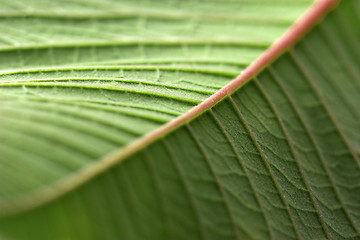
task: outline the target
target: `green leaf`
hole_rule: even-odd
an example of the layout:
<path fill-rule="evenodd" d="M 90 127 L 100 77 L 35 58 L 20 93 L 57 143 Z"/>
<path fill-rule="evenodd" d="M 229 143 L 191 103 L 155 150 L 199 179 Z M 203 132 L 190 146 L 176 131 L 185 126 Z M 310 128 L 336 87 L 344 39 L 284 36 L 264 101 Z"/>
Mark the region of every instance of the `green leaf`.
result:
<path fill-rule="evenodd" d="M 31 174 L 46 177 L 37 161 L 27 162 L 21 175 L 14 175 L 19 163 L 26 164 L 25 157 L 13 163 L 13 173 L 10 160 L 1 162 L 6 164 L 7 174 L 2 174 L 2 199 L 12 199 L 2 203 L 2 209 L 9 214 L 0 221 L 1 235 L 10 239 L 360 239 L 360 109 L 356 106 L 360 102 L 360 1 L 344 1 L 305 37 L 245 85 L 189 122 L 183 122 L 181 127 L 176 120 L 173 129 L 159 132 L 155 138 L 141 142 L 141 139 L 47 188 L 33 191 L 40 187 L 31 181 Z M 148 86 L 143 81 L 136 88 L 129 82 L 141 79 L 149 79 L 152 67 L 157 74 L 163 66 L 96 67 L 96 72 L 103 77 L 108 71 L 118 71 L 129 81 L 116 85 L 116 79 L 98 81 L 88 79 L 94 67 L 60 66 L 55 71 L 52 68 L 29 70 L 13 70 L 2 75 L 2 105 L 15 104 L 6 108 L 2 153 L 29 154 L 30 156 L 42 156 L 40 153 L 56 157 L 69 152 L 67 145 L 76 146 L 76 151 L 94 154 L 87 158 L 94 160 L 97 152 L 106 147 L 99 140 L 122 135 L 114 129 L 131 129 L 127 124 L 134 124 L 133 132 L 146 127 L 145 123 L 134 122 L 140 119 L 140 112 L 132 119 L 115 121 L 136 111 L 126 108 L 129 103 L 162 109 L 165 116 L 172 109 L 176 117 L 212 93 L 199 98 L 198 91 L 161 91 L 157 84 Z M 219 65 L 214 68 L 207 66 L 203 82 L 197 79 L 204 72 L 203 66 L 186 66 L 190 70 L 168 78 L 175 82 L 190 72 L 185 88 L 191 83 L 206 92 L 208 85 L 230 73 Z M 33 138 L 28 142 L 32 145 L 21 144 L 19 138 L 36 137 L 61 147 L 58 154 L 45 151 Z M 101 114 L 88 107 L 118 99 L 122 89 L 126 89 L 124 99 L 132 99 L 123 106 L 101 104 Z M 94 117 L 91 123 L 98 123 L 103 128 L 107 119 L 109 124 L 118 123 L 111 132 L 96 128 L 84 121 Z M 160 119 L 160 112 L 141 112 L 141 116 L 151 116 L 151 119 Z M 107 138 L 81 136 L 87 129 L 89 134 L 109 134 Z M 178 104 L 158 101 L 167 93 Z M 164 119 L 137 136 L 150 131 L 171 119 Z M 107 113 L 103 107 L 112 107 L 112 119 L 102 114 Z M 71 74 L 79 72 L 81 79 L 71 79 Z M 53 127 L 61 123 L 62 131 L 54 131 Z M 56 118 L 45 111 L 56 109 Z M 178 69 L 185 66 L 164 66 L 167 69 Z M 80 161 L 69 172 L 85 164 Z M 16 151 L 28 146 L 29 150 L 23 153 Z M 38 150 L 39 155 L 31 155 L 28 152 Z M 102 93 L 117 88 L 111 95 Z M 71 133 L 66 132 L 66 128 L 77 128 Z M 136 136 L 123 143 L 124 145 L 138 138 Z M 133 93 L 140 102 L 133 103 Z M 70 173 L 61 173 L 59 170 L 53 170 L 62 176 Z M 153 102 L 145 98 L 147 92 Z M 65 156 L 58 161 L 65 164 Z M 36 56 L 24 49 L 35 60 Z M 79 95 L 88 101 L 79 101 Z M 48 178 L 46 184 L 57 178 Z M 213 73 L 220 70 L 219 78 Z M 100 94 L 91 90 L 102 89 Z M 174 131 L 162 137 L 163 134 L 170 130 Z M 3 51 L 10 56 L 12 50 Z M 75 117 L 84 114 L 80 121 Z M 65 79 L 55 79 L 54 74 Z M 65 116 L 74 118 L 67 122 Z M 72 159 L 82 159 L 80 154 Z M 21 198 L 13 198 L 24 192 Z M 150 81 L 163 84 L 163 81 Z M 120 128 L 122 122 L 126 127 Z"/>
<path fill-rule="evenodd" d="M 0 110 L 2 153 L 1 168 L 7 169 L 1 176 L 0 200 L 11 202 L 47 188 L 74 175 L 81 169 L 92 168 L 92 164 L 158 128 L 176 117 L 185 113 L 226 85 L 278 38 L 309 5 L 309 1 L 279 2 L 250 1 L 238 2 L 230 1 L 219 4 L 211 1 L 205 3 L 190 1 L 173 2 L 159 1 L 22 1 L 1 1 L 0 15 L 2 23 L 0 39 L 0 69 L 0 90 L 1 106 Z"/>

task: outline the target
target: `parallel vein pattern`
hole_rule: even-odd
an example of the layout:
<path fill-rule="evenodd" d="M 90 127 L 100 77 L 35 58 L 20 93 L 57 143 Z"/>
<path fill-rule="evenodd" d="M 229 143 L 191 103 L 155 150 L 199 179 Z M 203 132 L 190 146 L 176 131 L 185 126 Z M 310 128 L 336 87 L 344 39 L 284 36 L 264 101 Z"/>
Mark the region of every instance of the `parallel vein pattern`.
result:
<path fill-rule="evenodd" d="M 35 0 L 27 1 L 15 0 L 11 1 L 0 1 L 1 32 L 0 37 L 0 133 L 0 140 L 2 144 L 0 167 L 8 169 L 0 177 L 0 198 L 4 201 L 11 201 L 48 187 L 57 182 L 65 180 L 110 153 L 124 147 L 199 104 L 232 80 L 278 38 L 307 7 L 311 1 L 298 0 L 290 3 L 282 2 L 267 3 L 262 0 L 241 2 L 225 1 L 220 4 L 213 1 L 200 2 L 192 1 L 70 1 Z M 20 165 L 27 171 L 19 170 Z"/>
<path fill-rule="evenodd" d="M 356 43 L 360 41 L 360 31 L 358 27 L 352 31 L 350 26 L 360 26 L 360 1 L 344 1 L 298 43 L 244 86 L 192 121 L 187 123 L 161 139 L 154 142 L 119 164 L 92 178 L 81 186 L 53 200 L 33 209 L 27 209 L 2 219 L 0 226 L 2 236 L 12 239 L 82 239 L 248 239 L 360 239 L 360 168 L 359 153 L 360 131 L 359 86 L 360 52 Z M 106 75 L 90 76 L 91 69 L 73 66 L 59 67 L 55 70 L 42 68 L 3 72 L 0 84 L 4 90 L 3 98 L 10 104 L 21 105 L 23 110 L 37 116 L 51 107 L 44 103 L 43 98 L 48 97 L 61 106 L 61 114 L 56 113 L 59 119 L 68 113 L 75 120 L 88 112 L 77 111 L 80 107 L 90 111 L 118 112 L 125 117 L 133 117 L 126 105 L 113 101 L 123 89 L 135 89 L 134 77 L 138 74 L 177 74 L 171 67 L 150 65 L 138 67 L 119 65 L 115 67 L 96 65 L 96 72 L 120 71 L 122 78 Z M 181 101 L 191 105 L 208 92 L 216 90 L 216 81 L 210 80 L 214 85 L 209 88 L 207 83 L 198 82 L 190 87 L 186 82 L 191 82 L 191 74 L 187 80 L 180 82 L 178 77 L 167 78 L 172 80 L 150 82 L 143 78 L 141 92 L 125 92 L 147 96 L 146 92 L 157 92 L 156 100 L 173 97 L 174 105 L 179 95 L 184 97 Z M 145 104 L 133 103 L 139 117 L 149 111 L 153 122 L 163 122 L 179 113 L 178 107 L 156 109 L 156 103 Z M 27 128 L 15 109 L 7 107 L 8 114 L 2 118 L 13 120 L 15 127 L 23 130 L 16 133 L 8 130 L 9 134 L 23 134 L 25 138 L 33 138 L 36 128 Z M 79 86 L 88 98 L 70 94 L 59 97 L 56 93 L 70 87 Z M 224 71 L 207 70 L 195 72 L 207 82 L 209 76 L 226 78 Z M 31 92 L 24 102 L 39 105 L 37 111 L 18 103 L 17 95 L 23 91 Z M 49 118 L 42 124 L 50 129 L 42 133 L 46 138 L 56 126 Z M 87 146 L 76 143 L 78 154 L 84 153 Z M 9 143 L 4 149 L 13 154 L 19 154 Z M 92 85 L 98 85 L 101 94 L 93 93 Z M 67 79 L 66 73 L 77 72 L 78 76 Z M 15 208 L 27 202 L 20 202 L 7 206 Z M 73 125 L 86 130 L 87 126 L 85 120 L 82 125 Z M 135 134 L 138 129 L 129 127 L 129 134 Z M 122 122 L 108 121 L 108 127 Z M 188 66 L 180 71 L 192 73 Z M 112 104 L 105 104 L 107 97 L 112 100 Z M 66 104 L 74 100 L 76 105 Z M 46 87 L 54 83 L 57 87 Z M 8 191 L 13 189 L 9 182 Z M 100 117 L 97 121 L 107 121 Z M 165 87 L 170 91 L 162 92 Z M 67 124 L 64 118 L 61 124 Z M 32 150 L 23 148 L 24 152 Z"/>

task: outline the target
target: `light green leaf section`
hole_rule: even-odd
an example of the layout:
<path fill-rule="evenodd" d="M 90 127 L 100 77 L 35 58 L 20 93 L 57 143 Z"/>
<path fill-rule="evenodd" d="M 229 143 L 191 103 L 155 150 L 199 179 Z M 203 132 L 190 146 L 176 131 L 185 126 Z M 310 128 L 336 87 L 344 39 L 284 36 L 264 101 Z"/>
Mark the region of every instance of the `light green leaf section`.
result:
<path fill-rule="evenodd" d="M 1 236 L 10 239 L 235 239 L 360 239 L 360 233 L 360 116 L 360 63 L 360 1 L 344 1 L 294 47 L 285 53 L 244 86 L 195 119 L 115 166 L 89 180 L 81 186 L 39 207 L 3 218 L 0 223 Z M 9 128 L 3 131 L 14 135 L 13 144 L 21 144 L 15 139 L 28 137 L 34 142 L 34 132 L 43 134 L 43 139 L 51 139 L 53 127 L 58 123 L 78 128 L 74 132 L 82 135 L 86 129 L 91 133 L 104 133 L 102 122 L 110 119 L 109 124 L 117 123 L 118 116 L 111 118 L 102 117 L 105 113 L 104 106 L 114 110 L 130 113 L 123 116 L 131 116 L 140 121 L 138 116 L 134 116 L 126 104 L 141 104 L 130 101 L 123 106 L 116 104 L 97 104 L 118 97 L 124 87 L 128 100 L 133 93 L 144 99 L 145 92 L 182 96 L 180 106 L 169 104 L 160 102 L 161 97 L 153 97 L 144 105 L 148 108 L 159 106 L 168 115 L 170 105 L 174 116 L 181 114 L 182 103 L 196 104 L 198 91 L 182 95 L 174 90 L 161 92 L 158 80 L 148 87 L 144 76 L 140 94 L 131 88 L 131 76 L 142 73 L 152 75 L 152 66 L 141 67 L 118 66 L 126 81 L 110 80 L 94 80 L 87 67 L 63 66 L 54 70 L 48 68 L 10 71 L 2 74 L 4 102 L 15 105 L 6 108 Z M 84 147 L 80 153 L 101 151 L 88 146 L 100 140 L 97 136 L 73 144 L 80 136 L 60 144 L 59 154 L 70 151 L 61 151 L 66 145 Z M 159 124 L 168 121 L 159 111 L 155 113 L 140 112 L 154 119 L 163 119 Z M 106 73 L 114 70 L 113 66 L 103 67 L 97 65 L 94 72 Z M 97 130 L 94 125 L 89 126 L 84 122 L 92 116 L 100 118 L 91 122 L 99 124 L 102 128 Z M 79 101 L 73 89 L 81 89 L 87 101 Z M 2 183 L 10 191 L 17 188 L 16 182 Z M 18 147 L 8 144 L 8 152 L 16 156 Z M 196 85 L 199 91 L 209 91 L 207 83 Z M 78 124 L 66 123 L 66 111 Z M 169 70 L 172 65 L 154 72 L 179 73 Z M 70 136 L 63 127 L 59 140 Z M 25 125 L 39 123 L 42 130 L 36 132 L 36 126 Z M 35 121 L 25 121 L 25 116 L 34 116 Z M 90 112 L 97 111 L 95 107 L 101 106 L 101 115 Z M 70 77 L 67 73 L 80 73 L 80 77 Z M 59 156 L 38 147 L 45 154 Z M 76 119 L 77 114 L 84 114 L 83 120 Z M 49 114 L 56 105 L 55 117 Z M 9 131 L 11 125 L 20 131 Z M 36 161 L 27 163 L 33 169 Z M 178 76 L 184 76 L 190 72 L 183 71 Z M 218 79 L 212 71 L 213 83 Z M 117 85 L 116 92 L 107 91 Z M 91 92 L 95 88 L 106 93 Z M 29 167 L 22 167 L 25 176 Z M 107 131 L 109 139 L 115 132 Z M 16 179 L 9 170 L 10 179 Z M 46 124 L 41 121 L 45 116 L 47 120 Z M 204 81 L 210 81 L 206 74 Z M 169 79 L 164 84 L 172 84 Z M 182 88 L 190 87 L 186 83 Z M 10 165 L 11 161 L 2 161 Z M 65 164 L 65 157 L 60 162 Z"/>
<path fill-rule="evenodd" d="M 309 5 L 311 1 L 225 1 L 221 3 L 214 1 L 35 1 L 4 0 L 0 2 L 1 33 L 0 38 L 0 110 L 1 154 L 0 169 L 7 169 L 0 176 L 0 200 L 10 202 L 35 191 L 40 191 L 55 182 L 61 181 L 96 162 L 106 155 L 123 147 L 191 109 L 227 84 L 255 59 L 294 22 Z"/>

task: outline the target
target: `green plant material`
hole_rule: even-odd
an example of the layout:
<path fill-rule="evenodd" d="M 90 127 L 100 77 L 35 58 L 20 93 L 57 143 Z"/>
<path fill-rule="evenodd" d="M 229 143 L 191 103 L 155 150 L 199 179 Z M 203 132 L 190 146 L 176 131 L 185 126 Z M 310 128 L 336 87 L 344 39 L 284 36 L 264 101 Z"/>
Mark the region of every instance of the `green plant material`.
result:
<path fill-rule="evenodd" d="M 4 217 L 0 222 L 1 236 L 11 239 L 59 239 L 300 239 L 360 239 L 360 120 L 360 108 L 356 107 L 360 100 L 360 28 L 360 1 L 343 1 L 339 7 L 332 12 L 294 47 L 285 53 L 244 86 L 198 117 L 112 167 L 94 176 L 84 176 L 84 183 L 68 192 L 60 188 L 40 189 L 38 198 L 15 199 L 2 204 L 15 214 Z M 51 69 L 35 70 L 14 70 L 2 75 L 2 103 L 15 104 L 8 108 L 8 116 L 14 116 L 5 129 L 9 136 L 24 133 L 26 129 L 45 134 L 49 140 L 52 132 L 43 130 L 59 121 L 65 126 L 66 120 L 58 121 L 68 110 L 75 121 L 75 114 L 88 114 L 86 118 L 100 116 L 95 123 L 108 119 L 103 116 L 89 113 L 92 102 L 78 101 L 79 94 L 64 93 L 78 85 L 86 99 L 99 102 L 107 99 L 96 99 L 111 95 L 92 93 L 86 89 L 114 88 L 115 79 L 94 83 L 88 67 L 69 66 L 58 68 L 55 72 Z M 2 182 L 2 198 L 6 199 L 37 188 L 41 186 L 20 178 L 13 182 Z M 159 102 L 160 97 L 154 97 L 154 110 L 158 103 L 167 114 L 168 109 L 177 110 L 176 116 L 187 110 L 184 104 L 175 105 Z M 165 91 L 161 93 L 189 100 L 189 108 L 198 102 L 193 101 L 197 96 L 194 91 L 185 95 L 181 92 Z M 120 74 L 132 76 L 145 72 L 144 79 L 150 76 L 143 65 L 135 70 L 131 67 L 123 66 Z M 132 89 L 129 82 L 117 87 L 126 88 L 127 100 L 132 94 L 147 102 L 143 106 L 151 106 L 152 102 Z M 49 109 L 48 100 L 53 98 L 56 108 L 57 118 L 51 120 L 48 114 L 40 114 L 41 109 Z M 42 131 L 36 131 L 33 121 L 15 114 L 17 107 L 28 116 L 36 116 Z M 76 129 L 80 135 L 86 129 L 96 132 L 96 127 L 86 125 L 83 120 L 76 125 L 69 122 L 67 127 L 82 126 Z M 92 146 L 104 147 L 87 136 L 82 153 L 93 150 Z M 141 91 L 161 92 L 160 87 L 152 85 L 148 88 L 142 83 L 137 85 Z M 200 84 L 202 90 L 218 79 L 214 74 L 209 74 L 214 80 L 204 77 L 204 83 Z M 117 68 L 96 67 L 99 76 Z M 142 132 L 139 136 L 172 119 L 170 117 Z M 69 80 L 71 73 L 79 73 L 82 80 Z M 153 119 L 163 116 L 156 111 L 148 114 Z M 31 209 L 34 200 L 43 201 L 40 206 Z M 56 74 L 68 80 L 52 80 Z M 220 65 L 216 65 L 217 71 L 227 72 Z M 132 113 L 134 108 L 119 108 Z M 53 192 L 61 191 L 55 198 L 51 198 Z M 13 124 L 18 131 L 8 131 Z M 208 65 L 205 71 L 216 71 Z M 111 94 L 112 99 L 119 96 L 117 92 Z M 155 70 L 162 66 L 146 66 Z M 103 114 L 107 105 L 100 105 Z M 40 169 L 37 176 L 46 176 Z M 166 79 L 179 80 L 175 75 Z M 70 136 L 63 130 L 61 137 Z M 115 123 L 118 115 L 108 122 Z M 198 71 L 192 71 L 196 76 L 201 75 Z M 8 179 L 14 177 L 9 170 Z M 30 114 L 32 106 L 37 110 Z M 126 123 L 137 124 L 128 119 Z M 34 162 L 28 165 L 35 169 Z M 10 161 L 1 161 L 6 164 L 10 165 Z M 40 121 L 46 117 L 46 124 Z M 44 154 L 48 153 L 38 145 Z M 45 84 L 57 86 L 49 88 Z M 114 103 L 113 108 L 120 111 Z M 63 182 L 71 185 L 71 181 Z"/>
<path fill-rule="evenodd" d="M 268 3 L 263 1 L 225 2 L 220 4 L 212 1 L 205 2 L 183 1 L 176 2 L 158 1 L 20 1 L 1 1 L 0 16 L 1 20 L 0 49 L 0 90 L 1 106 L 0 110 L 2 155 L 1 168 L 6 170 L 0 177 L 0 201 L 11 202 L 43 189 L 76 174 L 81 169 L 87 168 L 107 155 L 125 146 L 189 110 L 226 85 L 278 38 L 309 5 L 309 1 L 280 2 Z"/>

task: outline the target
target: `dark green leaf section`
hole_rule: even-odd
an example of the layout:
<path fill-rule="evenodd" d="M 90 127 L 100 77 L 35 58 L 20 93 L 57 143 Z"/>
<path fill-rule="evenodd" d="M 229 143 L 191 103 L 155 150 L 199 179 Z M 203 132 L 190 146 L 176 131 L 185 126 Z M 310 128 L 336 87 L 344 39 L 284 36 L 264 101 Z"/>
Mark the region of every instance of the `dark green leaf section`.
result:
<path fill-rule="evenodd" d="M 283 55 L 246 85 L 205 113 L 116 166 L 69 193 L 39 208 L 3 219 L 1 225 L 2 235 L 11 239 L 99 239 L 360 239 L 360 164 L 358 155 L 359 133 L 359 108 L 355 108 L 359 101 L 359 52 L 355 44 L 359 39 L 358 32 L 346 28 L 352 25 L 357 27 L 360 22 L 355 17 L 360 6 L 357 1 L 345 1 L 322 22 L 317 26 L 299 43 Z"/>

